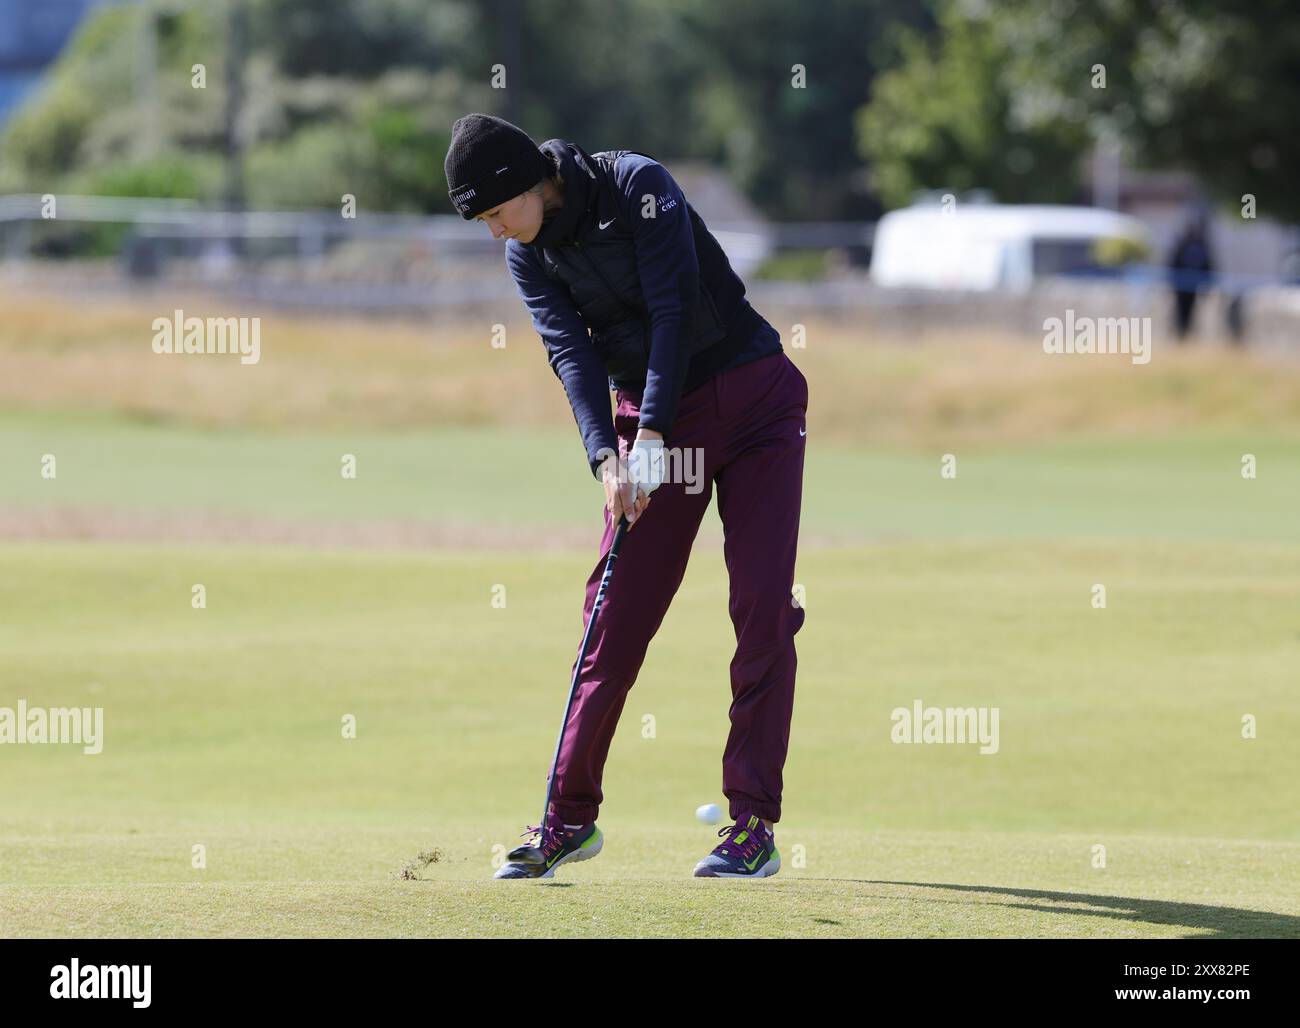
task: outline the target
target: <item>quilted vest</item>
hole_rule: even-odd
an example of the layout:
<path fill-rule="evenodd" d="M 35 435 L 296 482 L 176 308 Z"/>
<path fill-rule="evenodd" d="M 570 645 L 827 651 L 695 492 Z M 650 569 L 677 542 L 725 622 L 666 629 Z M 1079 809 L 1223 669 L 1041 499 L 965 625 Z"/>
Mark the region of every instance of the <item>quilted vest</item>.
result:
<path fill-rule="evenodd" d="M 587 217 L 572 244 L 541 248 L 542 263 L 549 277 L 566 286 L 590 333 L 590 337 L 613 387 L 641 394 L 645 386 L 651 339 L 649 313 L 642 296 L 633 240 L 633 228 L 618 210 L 614 163 L 621 155 L 638 151 L 616 150 L 592 154 L 596 178 L 591 184 Z M 704 280 L 705 255 L 722 252 L 695 210 L 687 203 L 701 272 L 697 292 L 689 314 L 688 359 L 723 340 L 728 329 Z"/>

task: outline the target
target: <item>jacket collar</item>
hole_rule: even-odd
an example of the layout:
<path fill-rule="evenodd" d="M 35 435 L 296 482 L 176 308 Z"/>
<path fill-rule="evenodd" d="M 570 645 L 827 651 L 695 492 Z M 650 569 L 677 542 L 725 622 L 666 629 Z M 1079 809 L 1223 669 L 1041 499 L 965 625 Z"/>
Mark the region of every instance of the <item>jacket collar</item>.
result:
<path fill-rule="evenodd" d="M 596 194 L 596 177 L 594 161 L 581 147 L 557 138 L 541 143 L 539 150 L 557 159 L 564 186 L 564 206 L 546 217 L 539 232 L 530 245 L 545 247 L 571 244 L 580 233 Z"/>

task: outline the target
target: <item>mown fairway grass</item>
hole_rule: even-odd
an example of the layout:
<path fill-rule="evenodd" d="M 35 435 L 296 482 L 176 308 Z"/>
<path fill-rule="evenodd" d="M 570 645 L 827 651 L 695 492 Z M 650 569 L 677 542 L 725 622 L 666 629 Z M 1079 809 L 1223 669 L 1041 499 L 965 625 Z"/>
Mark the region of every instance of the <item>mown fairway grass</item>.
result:
<path fill-rule="evenodd" d="M 787 867 L 769 883 L 693 881 L 689 870 L 714 839 L 691 815 L 698 803 L 719 800 L 731 638 L 720 557 L 700 549 L 628 703 L 606 772 L 605 853 L 544 883 L 491 882 L 492 859 L 536 813 L 579 630 L 582 556 L 395 554 L 87 544 L 6 545 L 0 553 L 4 695 L 36 705 L 103 705 L 105 752 L 87 757 L 71 746 L 0 747 L 0 921 L 6 934 L 869 935 L 1300 935 L 1300 848 L 1293 822 L 1300 800 L 1295 673 L 1299 648 L 1300 547 L 1286 544 L 931 542 L 811 551 L 799 564 L 809 600 L 780 843 Z M 935 705 L 999 707 L 1000 752 L 981 756 L 973 746 L 894 745 L 889 712 L 918 698 Z M 1096 579 L 1109 585 L 1108 609 L 1092 610 L 1088 590 Z M 191 583 L 207 586 L 207 609 L 190 608 Z M 1242 714 L 1258 718 L 1259 738 L 1241 739 Z M 493 584 L 507 585 L 506 609 L 489 606 Z M 340 738 L 343 715 L 357 716 L 357 739 Z M 207 869 L 191 868 L 193 845 L 206 846 Z M 1096 844 L 1106 846 L 1106 869 L 1090 866 Z M 644 716 L 654 715 L 655 738 L 641 737 Z"/>
<path fill-rule="evenodd" d="M 140 424 L 120 416 L 0 412 L 0 506 L 11 515 L 66 510 L 133 512 L 148 517 L 159 533 L 178 530 L 186 519 L 205 514 L 249 522 L 251 535 L 259 519 L 324 523 L 408 520 L 472 529 L 479 548 L 539 548 L 554 543 L 596 550 L 602 527 L 600 486 L 588 476 L 577 430 L 537 428 L 524 435 L 500 427 L 286 432 Z M 802 526 L 807 546 L 907 538 L 1058 538 L 1300 540 L 1300 439 L 1270 430 L 1224 434 L 1187 432 L 1129 439 L 1084 436 L 1033 443 L 961 445 L 931 449 L 865 448 L 815 440 L 810 429 Z M 722 539 L 715 508 L 704 519 L 701 538 L 716 543 Z M 1258 478 L 1242 479 L 1240 459 L 1248 452 L 1258 460 Z M 941 456 L 955 453 L 957 477 L 940 477 Z M 57 458 L 57 479 L 41 477 L 43 455 Z M 356 479 L 340 475 L 344 454 L 356 456 Z"/>

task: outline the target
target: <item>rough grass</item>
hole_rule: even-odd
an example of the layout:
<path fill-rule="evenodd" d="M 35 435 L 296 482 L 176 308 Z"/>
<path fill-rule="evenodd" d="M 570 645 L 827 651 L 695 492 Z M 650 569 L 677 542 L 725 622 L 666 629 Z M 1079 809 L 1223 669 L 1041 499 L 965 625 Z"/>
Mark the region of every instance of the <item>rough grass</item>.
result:
<path fill-rule="evenodd" d="M 274 315 L 263 317 L 261 362 L 246 366 L 233 356 L 182 357 L 151 353 L 152 320 L 177 306 L 198 317 L 232 312 L 208 299 L 169 304 L 81 298 L 73 305 L 57 295 L 0 291 L 0 404 L 21 410 L 120 411 L 138 419 L 210 426 L 311 429 L 497 425 L 524 431 L 543 426 L 572 428 L 572 414 L 521 307 L 457 323 Z M 1149 365 L 1135 367 L 1127 356 L 1090 357 L 1045 355 L 1031 340 L 1011 341 L 988 335 L 916 338 L 865 333 L 813 317 L 806 318 L 806 347 L 791 348 L 792 326 L 776 323 L 788 351 L 811 382 L 809 430 L 824 440 L 850 445 L 923 446 L 1024 442 L 1080 433 L 1127 437 L 1187 429 L 1238 431 L 1267 426 L 1277 434 L 1300 435 L 1300 362 L 1209 347 L 1158 347 Z M 504 348 L 491 346 L 496 323 L 505 325 Z"/>

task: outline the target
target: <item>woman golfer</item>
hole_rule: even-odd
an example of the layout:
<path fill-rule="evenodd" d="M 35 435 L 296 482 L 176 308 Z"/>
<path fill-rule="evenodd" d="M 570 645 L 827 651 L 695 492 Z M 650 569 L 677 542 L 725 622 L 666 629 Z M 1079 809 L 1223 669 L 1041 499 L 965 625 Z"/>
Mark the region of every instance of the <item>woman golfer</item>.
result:
<path fill-rule="evenodd" d="M 718 832 L 724 840 L 695 867 L 695 876 L 759 878 L 774 874 L 781 866 L 771 826 L 779 820 L 796 672 L 795 637 L 805 613 L 792 596 L 801 500 L 808 384 L 784 352 L 777 331 L 754 310 L 722 250 L 661 163 L 629 150 L 589 153 L 559 138 L 537 145 L 522 129 L 497 117 L 473 113 L 456 121 L 445 167 L 451 200 L 464 219 L 485 221 L 495 238 L 506 236 L 506 263 L 574 412 L 592 475 L 604 485 L 605 505 L 601 552 L 587 581 L 583 624 L 589 619 L 617 525 L 625 514 L 629 527 L 585 656 L 550 786 L 551 801 L 542 824 L 523 833 L 537 836 L 537 862 L 503 864 L 497 878 L 551 877 L 559 864 L 596 856 L 603 842 L 597 820 L 604 763 L 626 696 L 684 574 L 699 524 L 716 486 L 730 586 L 729 610 L 737 638 L 731 678 L 730 732 L 723 755 L 723 788 L 734 824 Z M 616 392 L 617 410 L 611 422 L 609 388 Z"/>

